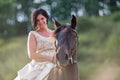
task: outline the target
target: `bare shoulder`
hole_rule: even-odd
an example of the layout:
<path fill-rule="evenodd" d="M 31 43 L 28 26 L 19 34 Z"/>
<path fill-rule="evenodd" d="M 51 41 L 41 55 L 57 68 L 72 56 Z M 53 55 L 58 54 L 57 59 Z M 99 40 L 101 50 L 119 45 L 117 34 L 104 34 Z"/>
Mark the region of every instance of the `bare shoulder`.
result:
<path fill-rule="evenodd" d="M 28 39 L 35 39 L 35 36 L 34 31 L 30 31 L 28 35 Z"/>

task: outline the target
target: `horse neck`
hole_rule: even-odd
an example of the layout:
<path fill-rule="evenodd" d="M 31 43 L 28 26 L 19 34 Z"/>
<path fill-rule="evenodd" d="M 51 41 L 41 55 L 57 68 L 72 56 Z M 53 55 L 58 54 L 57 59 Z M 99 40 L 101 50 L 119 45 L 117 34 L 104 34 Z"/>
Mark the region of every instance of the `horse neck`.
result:
<path fill-rule="evenodd" d="M 74 67 L 77 65 L 73 64 L 69 64 L 71 65 L 66 66 L 64 70 L 69 73 L 70 72 L 75 71 L 73 70 L 77 67 Z"/>
<path fill-rule="evenodd" d="M 63 71 L 65 74 L 63 75 L 69 76 L 69 78 L 68 76 L 69 80 L 78 80 L 78 70 L 76 62 L 75 64 L 73 64 L 66 66 L 63 70 Z"/>

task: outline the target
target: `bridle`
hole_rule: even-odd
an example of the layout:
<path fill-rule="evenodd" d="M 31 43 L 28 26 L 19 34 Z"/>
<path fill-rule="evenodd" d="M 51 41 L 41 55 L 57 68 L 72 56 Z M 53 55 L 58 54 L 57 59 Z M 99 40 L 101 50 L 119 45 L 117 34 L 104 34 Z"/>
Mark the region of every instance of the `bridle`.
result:
<path fill-rule="evenodd" d="M 77 60 L 72 57 L 77 50 L 78 44 L 78 37 L 77 33 L 75 29 L 71 29 L 69 30 L 75 33 L 75 42 L 72 48 L 69 49 L 71 54 L 71 55 L 68 56 L 68 58 L 69 64 L 73 64 L 77 63 Z M 56 51 L 57 52 L 59 47 L 59 43 L 57 46 L 57 41 L 55 41 L 55 45 Z M 56 62 L 57 66 L 60 66 L 60 64 L 58 60 Z M 76 49 L 75 50 L 75 48 L 76 48 Z"/>

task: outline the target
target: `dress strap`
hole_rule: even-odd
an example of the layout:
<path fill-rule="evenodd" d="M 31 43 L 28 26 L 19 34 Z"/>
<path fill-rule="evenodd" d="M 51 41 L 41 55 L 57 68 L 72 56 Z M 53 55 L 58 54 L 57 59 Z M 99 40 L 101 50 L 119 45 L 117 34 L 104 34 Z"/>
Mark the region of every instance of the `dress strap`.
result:
<path fill-rule="evenodd" d="M 35 31 L 30 31 L 28 35 L 31 36 L 29 35 L 34 34 L 35 38 L 36 36 L 36 35 Z"/>
<path fill-rule="evenodd" d="M 29 35 L 30 34 L 32 34 L 30 33 L 34 34 L 34 35 L 37 39 L 39 36 L 39 34 L 35 31 L 30 31 Z"/>

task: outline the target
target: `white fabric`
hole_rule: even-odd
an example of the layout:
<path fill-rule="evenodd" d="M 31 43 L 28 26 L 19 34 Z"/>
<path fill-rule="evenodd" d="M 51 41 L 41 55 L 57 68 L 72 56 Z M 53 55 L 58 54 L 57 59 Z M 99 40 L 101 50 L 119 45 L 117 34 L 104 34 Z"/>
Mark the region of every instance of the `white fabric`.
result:
<path fill-rule="evenodd" d="M 55 66 L 54 64 L 48 61 L 42 62 L 37 62 L 33 60 L 31 62 L 25 65 L 22 69 L 18 71 L 18 75 L 17 76 L 14 80 L 47 80 L 47 78 L 51 69 Z M 35 31 L 31 31 L 29 34 L 33 33 L 35 35 L 37 42 L 37 52 L 39 52 L 43 55 L 45 55 L 53 57 L 54 53 L 54 48 L 55 48 L 52 40 L 49 38 L 42 36 Z"/>

